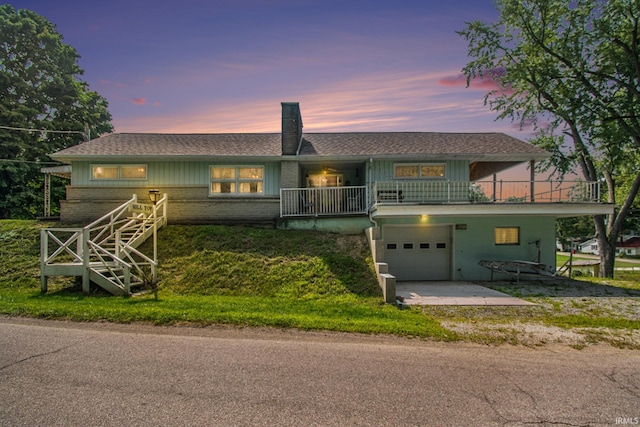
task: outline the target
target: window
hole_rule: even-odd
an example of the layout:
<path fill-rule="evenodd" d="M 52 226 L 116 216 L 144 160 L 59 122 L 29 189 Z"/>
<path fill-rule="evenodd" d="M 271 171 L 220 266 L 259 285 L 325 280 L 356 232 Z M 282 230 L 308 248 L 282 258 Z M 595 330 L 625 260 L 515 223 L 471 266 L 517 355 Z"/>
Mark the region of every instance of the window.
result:
<path fill-rule="evenodd" d="M 395 178 L 419 178 L 419 169 L 418 165 L 395 165 Z"/>
<path fill-rule="evenodd" d="M 147 165 L 91 165 L 91 180 L 143 180 L 147 179 Z"/>
<path fill-rule="evenodd" d="M 445 174 L 445 164 L 396 164 L 394 167 L 394 177 L 397 179 L 431 179 L 444 178 Z"/>
<path fill-rule="evenodd" d="M 240 195 L 263 194 L 264 178 L 264 168 L 261 166 L 210 166 L 211 175 L 211 189 L 210 193 L 213 195 Z"/>
<path fill-rule="evenodd" d="M 495 227 L 495 245 L 520 245 L 519 227 Z"/>
<path fill-rule="evenodd" d="M 142 165 L 124 165 L 120 167 L 120 175 L 121 179 L 146 179 L 146 166 Z"/>
<path fill-rule="evenodd" d="M 438 165 L 420 165 L 420 174 L 422 178 L 444 178 L 445 166 L 443 163 Z"/>
<path fill-rule="evenodd" d="M 116 166 L 92 166 L 92 179 L 119 179 L 119 168 Z"/>

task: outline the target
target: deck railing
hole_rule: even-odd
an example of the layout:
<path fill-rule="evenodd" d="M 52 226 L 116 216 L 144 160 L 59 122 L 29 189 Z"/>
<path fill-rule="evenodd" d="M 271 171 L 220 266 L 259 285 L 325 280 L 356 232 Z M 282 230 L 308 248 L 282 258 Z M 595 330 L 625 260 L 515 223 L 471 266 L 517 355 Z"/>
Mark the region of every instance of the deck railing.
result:
<path fill-rule="evenodd" d="M 281 217 L 302 216 L 322 216 L 363 214 L 368 212 L 368 205 L 365 186 L 350 186 L 346 187 L 310 188 L 293 188 L 280 190 L 280 197 Z"/>
<path fill-rule="evenodd" d="M 380 204 L 413 203 L 547 203 L 571 203 L 600 202 L 600 187 L 598 182 L 572 181 L 477 181 L 473 182 L 463 181 L 437 181 L 391 181 L 375 183 L 373 188 L 374 202 Z"/>
<path fill-rule="evenodd" d="M 146 209 L 144 204 L 139 204 L 135 195 L 130 200 L 87 226 L 83 228 L 47 228 L 41 230 L 41 287 L 43 292 L 47 292 L 47 277 L 53 275 L 74 276 L 83 275 L 83 290 L 88 293 L 90 270 L 111 281 L 126 294 L 130 293 L 131 277 L 152 283 L 157 282 L 157 252 L 155 238 L 156 230 L 166 224 L 167 200 L 166 195 L 146 212 L 138 214 L 136 205 Z M 154 251 L 153 258 L 147 256 L 135 248 L 150 236 L 154 234 Z"/>

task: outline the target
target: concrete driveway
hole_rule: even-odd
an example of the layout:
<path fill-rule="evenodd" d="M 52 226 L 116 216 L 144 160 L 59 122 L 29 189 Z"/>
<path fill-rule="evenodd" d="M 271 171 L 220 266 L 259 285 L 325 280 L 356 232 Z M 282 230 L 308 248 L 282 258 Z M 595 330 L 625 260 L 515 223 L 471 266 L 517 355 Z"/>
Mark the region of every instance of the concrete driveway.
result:
<path fill-rule="evenodd" d="M 396 296 L 403 297 L 405 304 L 412 305 L 470 305 L 474 306 L 479 305 L 509 305 L 513 306 L 520 305 L 536 305 L 530 302 L 481 286 L 468 282 L 437 282 L 422 281 L 418 282 L 398 282 L 396 285 Z"/>

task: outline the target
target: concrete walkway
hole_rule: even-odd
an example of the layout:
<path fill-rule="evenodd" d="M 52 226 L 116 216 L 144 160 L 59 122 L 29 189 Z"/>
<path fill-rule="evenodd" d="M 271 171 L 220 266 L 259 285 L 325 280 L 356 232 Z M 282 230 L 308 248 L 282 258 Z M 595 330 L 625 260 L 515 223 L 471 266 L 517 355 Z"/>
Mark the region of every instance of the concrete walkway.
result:
<path fill-rule="evenodd" d="M 499 306 L 506 305 L 515 306 L 536 305 L 527 301 L 481 286 L 467 282 L 398 282 L 396 285 L 396 295 L 404 298 L 404 303 L 410 305 L 466 305 L 477 306 L 481 305 L 492 306 Z"/>

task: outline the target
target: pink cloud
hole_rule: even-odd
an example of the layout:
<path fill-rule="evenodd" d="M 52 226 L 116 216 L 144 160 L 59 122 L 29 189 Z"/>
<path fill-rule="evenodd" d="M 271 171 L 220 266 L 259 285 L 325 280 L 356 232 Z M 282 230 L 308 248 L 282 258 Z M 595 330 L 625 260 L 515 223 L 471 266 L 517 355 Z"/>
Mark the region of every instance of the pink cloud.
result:
<path fill-rule="evenodd" d="M 451 76 L 447 76 L 439 80 L 437 84 L 448 87 L 462 87 L 466 86 L 466 78 L 467 77 L 462 74 L 457 74 L 459 75 Z"/>
<path fill-rule="evenodd" d="M 469 87 L 473 89 L 486 90 L 500 90 L 500 87 L 496 81 L 496 77 L 504 76 L 505 70 L 502 68 L 498 68 L 484 72 L 484 76 L 471 78 L 469 82 Z M 439 85 L 447 87 L 467 87 L 467 78 L 463 73 L 451 76 L 446 76 L 438 81 Z"/>
<path fill-rule="evenodd" d="M 134 98 L 132 101 L 133 104 L 136 105 L 145 105 L 146 103 L 146 98 Z"/>
<path fill-rule="evenodd" d="M 261 98 L 241 99 L 231 101 L 219 100 L 197 105 L 176 114 L 169 107 L 160 115 L 146 111 L 149 115 L 116 119 L 114 123 L 118 131 L 139 132 L 199 133 L 232 132 L 280 132 L 280 102 L 284 100 L 299 101 L 303 112 L 305 132 L 372 131 L 397 130 L 405 131 L 420 130 L 443 131 L 451 130 L 460 131 L 461 123 L 465 123 L 475 131 L 495 131 L 497 127 L 492 120 L 493 113 L 483 105 L 482 98 L 465 90 L 463 85 L 458 89 L 441 86 L 437 82 L 453 74 L 449 72 L 425 73 L 421 72 L 409 73 L 373 73 L 317 86 L 301 91 L 292 91 L 276 97 L 269 95 Z M 471 124 L 478 120 L 488 122 L 487 128 Z"/>

